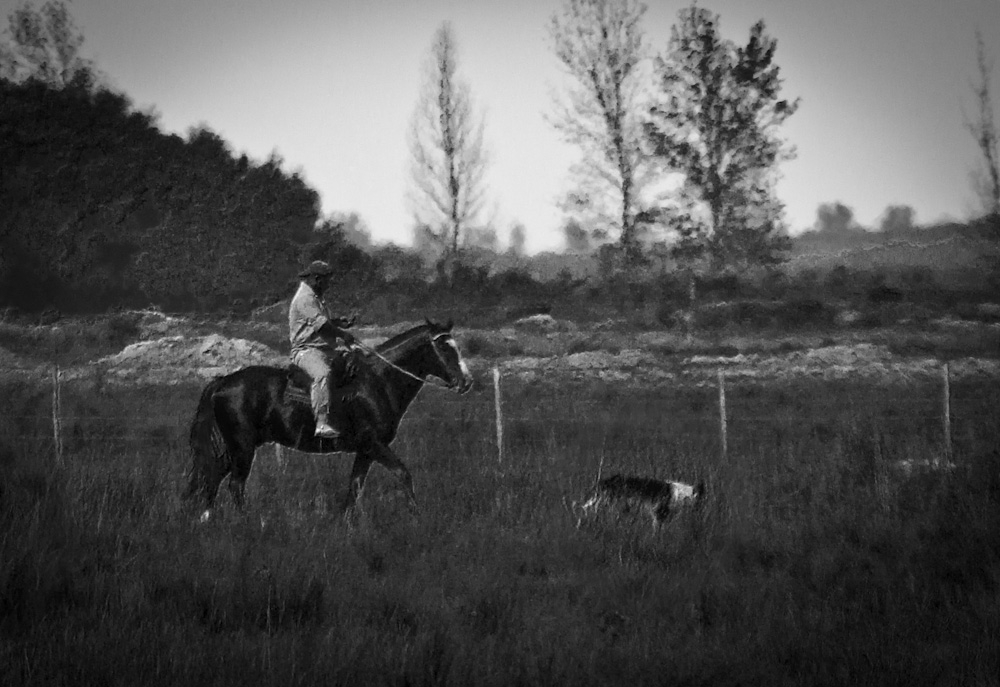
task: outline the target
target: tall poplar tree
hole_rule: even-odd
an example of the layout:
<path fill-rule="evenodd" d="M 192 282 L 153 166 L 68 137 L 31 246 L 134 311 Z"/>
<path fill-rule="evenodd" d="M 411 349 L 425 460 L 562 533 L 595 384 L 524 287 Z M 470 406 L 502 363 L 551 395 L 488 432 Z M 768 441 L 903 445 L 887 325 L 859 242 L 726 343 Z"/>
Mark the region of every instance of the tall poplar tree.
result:
<path fill-rule="evenodd" d="M 469 85 L 458 76 L 458 58 L 456 40 L 450 23 L 444 22 L 436 32 L 429 56 L 424 66 L 423 82 L 417 105 L 412 117 L 409 134 L 412 187 L 411 199 L 415 225 L 421 228 L 425 238 L 434 242 L 442 253 L 442 270 L 448 273 L 452 271 L 465 235 L 476 226 L 483 208 L 486 191 L 485 180 L 488 158 L 483 142 L 484 118 L 476 115 Z"/>
<path fill-rule="evenodd" d="M 557 96 L 555 116 L 550 120 L 567 142 L 581 148 L 581 162 L 573 169 L 577 188 L 571 195 L 568 205 L 586 211 L 599 222 L 599 234 L 617 234 L 620 245 L 630 262 L 641 255 L 636 220 L 641 211 L 641 192 L 650 179 L 642 146 L 643 82 L 641 65 L 644 58 L 644 35 L 641 22 L 647 7 L 636 0 L 566 0 L 560 12 L 550 17 L 549 32 L 554 52 L 571 79 L 570 87 Z"/>
<path fill-rule="evenodd" d="M 966 119 L 966 128 L 973 137 L 982 155 L 982 167 L 974 173 L 975 190 L 981 199 L 984 211 L 989 214 L 1000 216 L 1000 152 L 990 85 L 992 72 L 992 65 L 987 56 L 982 34 L 978 31 L 976 35 L 977 53 L 977 62 L 979 81 L 972 86 L 976 101 L 977 114 L 974 120 Z"/>

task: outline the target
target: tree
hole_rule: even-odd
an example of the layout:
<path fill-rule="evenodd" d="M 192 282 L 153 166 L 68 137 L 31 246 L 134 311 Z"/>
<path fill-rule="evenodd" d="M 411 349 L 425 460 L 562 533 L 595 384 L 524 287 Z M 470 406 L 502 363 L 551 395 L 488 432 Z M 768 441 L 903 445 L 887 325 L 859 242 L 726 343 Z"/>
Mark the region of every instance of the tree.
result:
<path fill-rule="evenodd" d="M 469 85 L 457 77 L 457 46 L 450 23 L 444 22 L 437 31 L 424 70 L 422 90 L 411 120 L 409 135 L 412 159 L 413 209 L 415 223 L 426 238 L 437 244 L 442 252 L 442 263 L 454 265 L 463 237 L 470 227 L 478 225 L 478 218 L 483 208 L 486 189 L 484 180 L 488 159 L 483 142 L 484 119 L 475 115 Z"/>
<path fill-rule="evenodd" d="M 261 165 L 233 155 L 228 143 L 206 127 L 191 129 L 186 138 L 161 132 L 148 114 L 133 111 L 126 97 L 106 90 L 88 91 L 75 87 L 55 89 L 34 78 L 19 84 L 0 79 L 0 304 L 32 309 L 54 306 L 64 310 L 90 311 L 114 303 L 132 305 L 154 302 L 169 308 L 208 307 L 284 293 L 301 263 L 301 247 L 309 241 L 319 215 L 319 195 L 297 175 L 282 172 L 280 159 L 273 156 Z"/>
<path fill-rule="evenodd" d="M 564 236 L 565 248 L 566 252 L 572 254 L 586 254 L 591 252 L 592 248 L 589 235 L 579 222 L 571 218 L 565 222 L 562 228 Z"/>
<path fill-rule="evenodd" d="M 646 129 L 651 150 L 667 171 L 680 172 L 684 177 L 675 206 L 668 211 L 681 238 L 677 254 L 706 256 L 713 268 L 731 267 L 739 269 L 778 262 L 789 241 L 783 219 L 784 207 L 776 197 L 777 165 L 794 154 L 777 135 L 777 128 L 796 111 L 799 102 L 781 99 L 779 69 L 773 60 L 777 41 L 766 34 L 763 20 L 753 25 L 745 48 L 720 37 L 718 15 L 693 5 L 679 11 L 679 23 L 673 26 L 666 53 L 657 58 L 655 68 L 659 89 Z"/>
<path fill-rule="evenodd" d="M 854 213 L 853 209 L 837 201 L 832 203 L 823 203 L 817 209 L 817 218 L 814 226 L 816 231 L 830 235 L 845 235 L 863 231 L 854 218 Z"/>
<path fill-rule="evenodd" d="M 524 257 L 526 250 L 527 229 L 521 221 L 514 221 L 510 226 L 508 244 L 508 253 L 516 257 Z"/>
<path fill-rule="evenodd" d="M 982 34 L 976 31 L 979 82 L 971 85 L 976 98 L 977 114 L 976 118 L 973 122 L 966 117 L 966 127 L 975 140 L 982 155 L 983 167 L 975 173 L 974 184 L 987 214 L 1000 215 L 1000 155 L 990 87 L 991 75 L 993 66 L 987 57 Z"/>
<path fill-rule="evenodd" d="M 95 80 L 95 70 L 92 62 L 80 57 L 80 49 L 84 41 L 65 3 L 58 0 L 48 0 L 37 11 L 28 1 L 8 15 L 8 30 L 11 42 L 0 42 L 0 78 L 17 83 L 36 78 L 52 88 L 62 88 L 75 83 L 91 89 Z"/>
<path fill-rule="evenodd" d="M 636 0 L 566 0 L 561 12 L 550 18 L 549 32 L 555 54 L 572 79 L 572 85 L 555 99 L 556 113 L 551 121 L 567 142 L 581 149 L 583 159 L 572 169 L 579 186 L 564 205 L 571 215 L 591 214 L 598 221 L 602 233 L 617 231 L 621 248 L 633 260 L 639 257 L 640 250 L 636 227 L 636 216 L 640 212 L 642 191 L 651 181 L 648 160 L 642 149 L 643 80 L 641 66 L 644 56 L 642 21 L 647 6 Z"/>
<path fill-rule="evenodd" d="M 893 234 L 903 234 L 912 231 L 914 227 L 915 210 L 910 206 L 906 205 L 892 205 L 887 207 L 880 220 L 880 231 L 884 233 Z"/>
<path fill-rule="evenodd" d="M 370 229 L 364 219 L 356 212 L 332 212 L 326 221 L 331 224 L 337 226 L 342 233 L 346 242 L 368 252 L 372 249 L 372 241 Z"/>

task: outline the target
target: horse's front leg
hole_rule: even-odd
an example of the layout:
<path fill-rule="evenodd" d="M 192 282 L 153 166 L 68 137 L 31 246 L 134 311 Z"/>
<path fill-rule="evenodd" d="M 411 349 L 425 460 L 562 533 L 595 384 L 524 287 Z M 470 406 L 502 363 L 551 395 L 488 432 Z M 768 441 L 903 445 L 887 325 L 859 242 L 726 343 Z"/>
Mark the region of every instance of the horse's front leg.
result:
<path fill-rule="evenodd" d="M 405 465 L 387 445 L 377 443 L 373 448 L 374 458 L 382 465 L 397 477 L 402 484 L 407 496 L 411 508 L 415 511 L 420 511 L 418 506 L 413 487 L 413 481 L 411 473 Z"/>
<path fill-rule="evenodd" d="M 368 451 L 359 451 L 356 455 L 352 469 L 347 491 L 342 502 L 341 511 L 342 515 L 347 518 L 356 506 L 363 489 L 368 474 L 373 461 L 372 457 Z"/>

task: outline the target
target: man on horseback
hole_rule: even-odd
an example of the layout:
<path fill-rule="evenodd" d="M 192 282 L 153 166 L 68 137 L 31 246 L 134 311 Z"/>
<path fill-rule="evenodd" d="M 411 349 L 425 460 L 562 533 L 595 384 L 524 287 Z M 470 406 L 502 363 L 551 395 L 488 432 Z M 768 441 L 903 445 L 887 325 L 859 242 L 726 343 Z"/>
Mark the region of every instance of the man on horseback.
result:
<path fill-rule="evenodd" d="M 355 318 L 331 318 L 322 296 L 329 284 L 333 270 L 327 262 L 316 260 L 299 273 L 301 283 L 290 304 L 289 317 L 291 352 L 291 362 L 307 373 L 312 381 L 310 397 L 316 420 L 316 436 L 327 439 L 338 438 L 343 428 L 342 403 L 333 404 L 334 414 L 331 418 L 331 396 L 338 386 L 344 384 L 347 376 L 347 355 L 356 344 L 356 338 L 345 330 L 354 325 Z"/>

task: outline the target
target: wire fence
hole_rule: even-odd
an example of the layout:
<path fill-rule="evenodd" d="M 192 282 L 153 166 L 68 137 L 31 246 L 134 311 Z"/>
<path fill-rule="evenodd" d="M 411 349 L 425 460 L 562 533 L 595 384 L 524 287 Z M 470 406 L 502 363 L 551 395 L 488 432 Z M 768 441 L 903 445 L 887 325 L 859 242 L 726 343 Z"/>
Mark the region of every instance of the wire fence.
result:
<path fill-rule="evenodd" d="M 455 421 L 475 427 L 483 438 L 494 445 L 497 462 L 502 464 L 512 431 L 521 428 L 573 429 L 600 423 L 637 432 L 662 430 L 664 423 L 688 431 L 714 426 L 721 460 L 728 458 L 732 425 L 774 424 L 775 414 L 750 398 L 739 395 L 739 385 L 731 389 L 725 367 L 717 368 L 713 386 L 700 385 L 690 408 L 671 407 L 669 413 L 658 413 L 655 407 L 624 413 L 612 402 L 565 391 L 548 393 L 527 408 L 510 404 L 510 396 L 521 399 L 523 383 L 514 375 L 505 375 L 497 365 L 491 368 L 492 388 L 483 388 L 471 404 L 468 399 L 439 395 L 432 404 L 419 403 L 403 418 L 402 427 L 433 426 Z M 36 438 L 46 435 L 51 439 L 55 460 L 60 466 L 66 458 L 68 433 L 78 446 L 83 425 L 88 436 L 112 436 L 117 442 L 148 442 L 151 436 L 180 444 L 185 438 L 196 400 L 192 398 L 189 414 L 156 417 L 151 421 L 149 410 L 138 405 L 109 411 L 90 408 L 66 408 L 66 387 L 95 379 L 67 373 L 52 365 L 47 376 L 38 375 L 39 367 L 30 370 L 43 389 L 47 383 L 51 394 L 51 412 L 42 416 L 39 412 L 13 411 L 4 416 L 31 425 Z M 950 365 L 943 362 L 935 379 L 926 379 L 919 392 L 907 391 L 905 411 L 893 411 L 879 420 L 936 425 L 943 448 L 943 459 L 950 459 L 953 449 L 953 425 L 956 420 L 975 422 L 999 418 L 992 399 L 967 389 L 956 399 Z M 50 423 L 51 431 L 42 433 L 38 427 Z M 653 425 L 649 419 L 663 417 Z M 203 384 L 192 380 L 189 387 Z"/>

